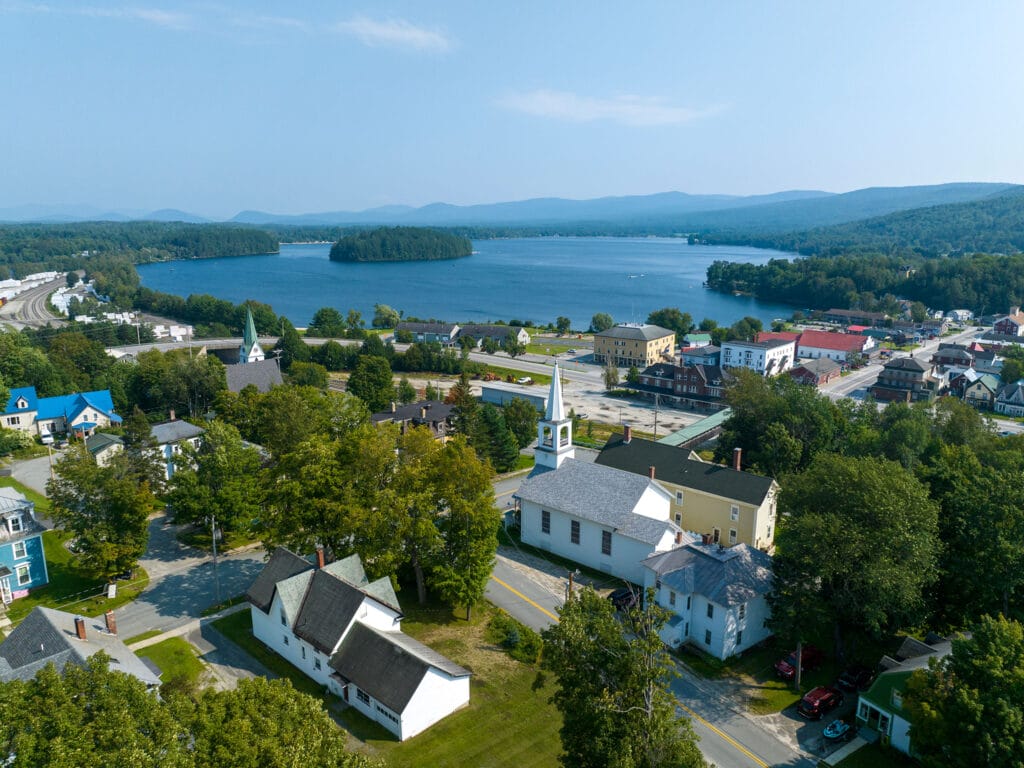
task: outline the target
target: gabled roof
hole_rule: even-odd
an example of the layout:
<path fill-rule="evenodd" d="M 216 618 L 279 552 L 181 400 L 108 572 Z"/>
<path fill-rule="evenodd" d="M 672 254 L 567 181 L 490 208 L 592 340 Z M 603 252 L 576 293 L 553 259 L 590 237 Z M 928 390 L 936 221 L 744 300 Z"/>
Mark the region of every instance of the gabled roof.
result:
<path fill-rule="evenodd" d="M 101 413 L 113 422 L 120 422 L 122 418 L 115 413 L 111 395 L 109 390 L 98 390 L 89 392 L 72 394 L 38 399 L 37 420 L 44 420 L 65 417 L 70 421 L 74 419 L 88 407 Z"/>
<path fill-rule="evenodd" d="M 303 558 L 282 547 L 277 547 L 268 561 L 246 593 L 247 600 L 265 613 L 269 611 L 273 598 L 277 583 L 308 570 L 313 570 L 313 565 Z"/>
<path fill-rule="evenodd" d="M 503 340 L 510 334 L 517 334 L 522 330 L 522 326 L 514 326 L 494 324 L 467 324 L 459 327 L 457 336 L 460 338 L 466 336 L 479 340 L 485 337 L 490 337 Z"/>
<path fill-rule="evenodd" d="M 396 331 L 408 331 L 414 333 L 451 334 L 459 327 L 454 323 L 432 322 L 414 322 L 400 321 L 396 327 Z"/>
<path fill-rule="evenodd" d="M 744 347 L 758 349 L 774 349 L 785 346 L 794 345 L 794 341 L 780 338 L 775 338 L 762 341 L 732 340 L 723 342 L 723 348 L 727 346 L 732 347 Z"/>
<path fill-rule="evenodd" d="M 452 678 L 468 677 L 470 672 L 442 656 L 425 645 L 401 632 L 384 632 L 358 622 L 352 626 L 338 650 L 328 664 L 346 680 L 351 682 L 395 713 L 402 714 L 428 672 L 432 667 Z"/>
<path fill-rule="evenodd" d="M 436 400 L 426 400 L 406 405 L 396 405 L 394 410 L 388 410 L 375 413 L 371 415 L 371 422 L 376 423 L 391 421 L 399 422 L 410 421 L 414 423 L 445 422 L 450 418 L 454 409 L 453 405 Z M 423 408 L 426 408 L 426 416 L 423 415 Z"/>
<path fill-rule="evenodd" d="M 306 594 L 292 628 L 295 635 L 305 640 L 323 653 L 332 653 L 361 606 L 366 596 L 363 592 L 340 578 L 323 570 L 317 570 L 314 574 L 307 589 Z"/>
<path fill-rule="evenodd" d="M 0 645 L 0 681 L 32 679 L 40 669 L 52 662 L 59 671 L 69 663 L 83 666 L 88 658 L 102 650 L 110 657 L 110 669 L 133 675 L 147 685 L 160 685 L 160 679 L 117 637 L 108 633 L 102 619 L 86 618 L 86 641 L 78 639 L 75 629 L 75 614 L 37 606 L 8 636 Z"/>
<path fill-rule="evenodd" d="M 667 531 L 678 532 L 679 528 L 667 520 L 658 520 L 632 512 L 647 489 L 654 489 L 668 500 L 669 493 L 645 475 L 641 477 L 631 473 L 577 459 L 566 459 L 558 469 L 533 474 L 524 481 L 516 495 L 522 499 L 615 529 L 620 534 L 651 544 L 659 543 Z"/>
<path fill-rule="evenodd" d="M 33 411 L 38 409 L 38 400 L 34 386 L 26 387 L 14 388 L 10 390 L 10 396 L 6 404 L 4 413 L 7 414 Z M 26 403 L 26 407 L 17 409 L 16 405 L 22 398 Z"/>
<path fill-rule="evenodd" d="M 260 393 L 269 392 L 272 387 L 283 384 L 283 379 L 277 359 L 267 359 L 260 361 L 225 365 L 225 372 L 228 390 L 235 393 L 239 392 L 247 386 L 254 385 Z"/>
<path fill-rule="evenodd" d="M 684 594 L 696 593 L 719 605 L 728 607 L 748 602 L 752 599 L 765 596 L 772 590 L 771 556 L 743 543 L 725 549 L 716 544 L 691 543 L 686 546 L 650 556 L 642 562 L 645 567 L 655 572 L 664 584 Z"/>
<path fill-rule="evenodd" d="M 789 341 L 798 341 L 801 336 L 801 332 L 794 332 L 780 331 L 778 332 L 758 332 L 755 338 L 756 342 L 774 341 L 778 340 Z"/>
<path fill-rule="evenodd" d="M 675 335 L 674 331 L 650 324 L 621 324 L 594 334 L 595 337 L 630 340 L 636 340 L 649 341 Z"/>
<path fill-rule="evenodd" d="M 773 487 L 774 481 L 770 478 L 690 458 L 687 452 L 670 445 L 633 437 L 629 443 L 625 443 L 623 434 L 616 433 L 611 435 L 595 460 L 596 464 L 614 468 L 647 478 L 649 467 L 655 466 L 655 478 L 669 483 L 758 506 L 763 503 Z"/>
<path fill-rule="evenodd" d="M 801 369 L 817 376 L 821 376 L 841 370 L 841 365 L 836 361 L 826 357 L 822 357 L 804 361 L 789 371 L 790 375 L 796 375 Z"/>
<path fill-rule="evenodd" d="M 980 384 L 994 394 L 1000 389 L 999 379 L 995 376 L 989 373 L 985 373 L 978 376 L 977 380 L 967 385 L 972 386 L 975 384 Z"/>
<path fill-rule="evenodd" d="M 1024 379 L 1003 386 L 998 392 L 997 400 L 1003 402 L 1009 402 L 1024 403 Z"/>
<path fill-rule="evenodd" d="M 928 372 L 932 369 L 931 365 L 916 357 L 904 357 L 894 358 L 886 362 L 883 367 L 890 370 L 904 370 L 920 372 Z"/>
<path fill-rule="evenodd" d="M 799 349 L 809 348 L 826 349 L 845 352 L 862 351 L 869 338 L 858 334 L 849 334 L 833 333 L 814 330 L 808 330 L 799 335 L 798 344 Z"/>
<path fill-rule="evenodd" d="M 151 435 L 158 445 L 166 445 L 197 437 L 205 433 L 204 429 L 183 420 L 175 420 L 156 424 L 151 427 Z"/>
<path fill-rule="evenodd" d="M 100 453 L 104 450 L 112 446 L 123 446 L 124 442 L 120 437 L 107 433 L 95 433 L 86 439 L 85 444 L 88 451 L 94 456 Z"/>
<path fill-rule="evenodd" d="M 882 666 L 888 667 L 881 672 L 867 691 L 861 694 L 861 699 L 868 701 L 880 710 L 892 712 L 902 712 L 902 705 L 894 702 L 892 694 L 894 690 L 902 693 L 910 676 L 914 671 L 927 668 L 931 658 L 943 658 L 952 652 L 952 642 L 947 639 L 940 639 L 932 644 L 925 644 L 915 640 L 911 643 L 905 642 L 897 655 L 905 658 L 901 662 L 884 656 Z"/>

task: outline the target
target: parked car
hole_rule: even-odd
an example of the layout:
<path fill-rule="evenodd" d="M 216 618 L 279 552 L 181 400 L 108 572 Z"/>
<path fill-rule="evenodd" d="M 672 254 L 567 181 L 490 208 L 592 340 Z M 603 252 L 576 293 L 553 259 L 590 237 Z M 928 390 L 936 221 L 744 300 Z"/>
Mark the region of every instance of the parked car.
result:
<path fill-rule="evenodd" d="M 822 651 L 813 645 L 807 644 L 802 647 L 802 661 L 801 666 L 803 672 L 812 671 L 820 666 L 824 657 Z M 778 676 L 785 680 L 794 680 L 796 673 L 797 654 L 795 650 L 775 664 L 775 670 Z"/>
<path fill-rule="evenodd" d="M 624 587 L 615 590 L 607 597 L 612 603 L 616 610 L 627 610 L 637 606 L 639 602 L 639 593 L 630 587 Z"/>
<path fill-rule="evenodd" d="M 869 686 L 873 677 L 872 671 L 863 665 L 855 664 L 843 672 L 837 680 L 837 686 L 844 691 L 849 692 L 866 690 Z"/>
<path fill-rule="evenodd" d="M 841 705 L 844 698 L 840 691 L 830 687 L 820 686 L 811 690 L 803 697 L 798 705 L 798 713 L 803 717 L 814 720 L 818 720 L 826 713 Z"/>
<path fill-rule="evenodd" d="M 856 732 L 852 725 L 841 719 L 837 719 L 828 724 L 823 731 L 823 736 L 826 741 L 833 742 L 842 742 L 851 739 Z"/>
<path fill-rule="evenodd" d="M 531 377 L 522 377 L 517 379 L 516 378 L 516 383 L 522 385 L 529 385 L 534 383 Z"/>

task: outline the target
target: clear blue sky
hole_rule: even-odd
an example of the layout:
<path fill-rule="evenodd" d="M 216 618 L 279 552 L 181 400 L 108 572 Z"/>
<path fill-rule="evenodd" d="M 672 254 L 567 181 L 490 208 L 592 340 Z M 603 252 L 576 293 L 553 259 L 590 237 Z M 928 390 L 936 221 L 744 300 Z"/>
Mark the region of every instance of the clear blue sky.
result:
<path fill-rule="evenodd" d="M 552 196 L 580 198 L 665 191 L 747 194 L 800 188 L 842 191 L 868 186 L 971 181 L 1024 182 L 1024 44 L 1024 2 L 549 2 L 261 2 L 145 0 L 123 3 L 0 0 L 0 205 L 75 203 L 110 209 L 176 208 L 222 218 L 247 208 L 283 213 L 361 209 L 385 204 L 474 203 Z"/>

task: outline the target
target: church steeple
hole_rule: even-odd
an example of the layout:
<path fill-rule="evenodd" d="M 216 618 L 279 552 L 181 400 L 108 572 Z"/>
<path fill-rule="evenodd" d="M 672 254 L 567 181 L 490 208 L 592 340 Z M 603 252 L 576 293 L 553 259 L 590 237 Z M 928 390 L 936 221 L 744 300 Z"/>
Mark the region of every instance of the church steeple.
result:
<path fill-rule="evenodd" d="M 557 469 L 566 458 L 574 458 L 574 449 L 572 439 L 572 420 L 567 416 L 562 397 L 559 367 L 556 363 L 553 369 L 552 378 L 545 415 L 538 423 L 538 444 L 535 453 L 535 462 L 538 467 Z"/>
<path fill-rule="evenodd" d="M 239 363 L 259 362 L 265 359 L 265 355 L 259 343 L 250 306 L 246 305 L 246 320 L 243 335 L 243 340 L 240 350 Z"/>

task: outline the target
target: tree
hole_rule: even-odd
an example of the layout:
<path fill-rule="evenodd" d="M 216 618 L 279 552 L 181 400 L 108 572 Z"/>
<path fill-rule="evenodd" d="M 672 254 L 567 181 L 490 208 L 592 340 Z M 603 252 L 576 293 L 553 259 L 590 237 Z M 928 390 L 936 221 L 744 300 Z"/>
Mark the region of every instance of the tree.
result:
<path fill-rule="evenodd" d="M 308 335 L 316 337 L 328 338 L 345 336 L 346 327 L 345 320 L 337 309 L 329 307 L 322 307 L 315 312 L 307 330 Z"/>
<path fill-rule="evenodd" d="M 555 323 L 558 335 L 564 335 L 571 332 L 571 322 L 570 318 L 563 316 L 558 316 Z"/>
<path fill-rule="evenodd" d="M 374 305 L 374 314 L 372 324 L 372 328 L 395 328 L 400 321 L 401 317 L 399 312 L 388 305 L 379 303 Z"/>
<path fill-rule="evenodd" d="M 80 281 L 80 277 L 77 271 L 72 270 L 66 273 L 66 286 L 69 288 L 74 288 Z"/>
<path fill-rule="evenodd" d="M 649 314 L 646 323 L 656 325 L 674 331 L 678 339 L 692 331 L 694 327 L 694 323 L 692 318 L 689 313 L 681 312 L 678 308 L 666 307 Z"/>
<path fill-rule="evenodd" d="M 523 398 L 515 397 L 504 408 L 505 423 L 512 432 L 520 449 L 527 447 L 536 439 L 538 412 L 534 406 Z"/>
<path fill-rule="evenodd" d="M 526 344 L 519 340 L 517 331 L 510 331 L 506 338 L 504 345 L 504 351 L 513 359 L 525 353 L 526 351 Z"/>
<path fill-rule="evenodd" d="M 477 433 L 477 421 L 479 413 L 479 402 L 471 392 L 468 375 L 464 372 L 457 382 L 450 389 L 444 401 L 454 406 L 452 417 L 453 426 L 456 432 L 470 439 Z"/>
<path fill-rule="evenodd" d="M 603 371 L 603 379 L 606 390 L 611 390 L 618 386 L 619 382 L 619 371 L 613 360 L 609 359 Z"/>
<path fill-rule="evenodd" d="M 324 366 L 317 363 L 294 361 L 289 372 L 289 379 L 292 384 L 303 386 L 309 386 L 321 389 L 326 389 L 328 385 L 329 379 L 327 370 Z"/>
<path fill-rule="evenodd" d="M 124 452 L 128 470 L 140 482 L 146 482 L 154 493 L 159 495 L 163 492 L 166 478 L 166 469 L 158 449 L 156 440 L 152 435 L 152 427 L 142 411 L 137 405 L 130 415 L 123 420 L 123 432 Z"/>
<path fill-rule="evenodd" d="M 627 382 L 635 385 L 640 383 L 640 372 L 636 365 L 631 365 L 627 372 L 626 379 Z"/>
<path fill-rule="evenodd" d="M 909 310 L 911 319 L 916 323 L 921 323 L 928 319 L 927 309 L 923 303 L 919 301 L 915 301 L 910 305 Z"/>
<path fill-rule="evenodd" d="M 485 336 L 482 341 L 481 348 L 485 353 L 493 355 L 502 349 L 499 341 L 492 336 Z"/>
<path fill-rule="evenodd" d="M 614 322 L 611 316 L 606 313 L 600 312 L 593 315 L 590 326 L 590 331 L 597 333 L 607 330 L 613 326 Z"/>
<path fill-rule="evenodd" d="M 311 355 L 310 349 L 302 340 L 294 326 L 286 319 L 281 318 L 282 332 L 273 350 L 280 351 L 280 362 L 281 368 L 285 373 L 289 370 L 293 361 L 307 362 Z"/>
<path fill-rule="evenodd" d="M 355 351 L 348 347 L 343 346 L 334 340 L 328 340 L 313 352 L 314 359 L 328 370 L 334 372 L 343 370 L 351 365 L 353 360 Z"/>
<path fill-rule="evenodd" d="M 518 458 L 518 444 L 515 436 L 507 425 L 503 415 L 494 405 L 487 403 L 481 407 L 477 424 L 478 433 L 474 437 L 473 442 L 481 458 L 489 459 L 495 470 L 501 473 L 508 472 L 515 468 Z"/>
<path fill-rule="evenodd" d="M 403 404 L 408 404 L 416 402 L 418 397 L 416 389 L 409 381 L 407 377 L 402 377 L 396 389 L 396 397 L 397 401 Z"/>
<path fill-rule="evenodd" d="M 184 459 L 173 475 L 167 499 L 174 510 L 176 522 L 203 523 L 208 516 L 215 516 L 219 527 L 229 531 L 249 531 L 261 515 L 264 498 L 264 488 L 261 479 L 261 458 L 258 450 L 244 444 L 237 429 L 228 424 L 215 420 L 209 424 L 198 450 L 186 449 L 182 452 Z"/>
<path fill-rule="evenodd" d="M 939 547 L 937 532 L 938 510 L 922 483 L 898 464 L 880 459 L 820 454 L 803 473 L 787 478 L 779 503 L 786 515 L 777 533 L 773 592 L 769 595 L 775 632 L 787 640 L 802 640 L 800 627 L 790 621 L 809 609 L 832 625 L 836 656 L 842 661 L 858 636 L 877 637 L 886 629 L 920 620 L 925 612 L 924 590 L 933 582 Z"/>
<path fill-rule="evenodd" d="M 386 409 L 394 396 L 394 388 L 392 372 L 389 363 L 385 358 L 373 356 L 361 356 L 356 366 L 348 381 L 347 390 L 364 401 L 371 412 L 379 412 Z"/>
<path fill-rule="evenodd" d="M 80 560 L 86 568 L 98 576 L 109 578 L 133 568 L 145 551 L 148 537 L 148 517 L 156 501 L 147 482 L 140 482 L 123 454 L 114 455 L 105 467 L 98 466 L 82 443 L 75 443 L 55 467 L 55 477 L 47 483 L 47 493 L 52 503 L 54 521 L 74 534 Z"/>
<path fill-rule="evenodd" d="M 903 696 L 903 705 L 909 713 L 911 725 L 910 734 L 915 754 L 926 768 L 970 768 L 981 765 L 993 768 L 1009 768 L 1020 765 L 1024 749 L 1024 721 L 1021 716 L 1024 706 L 1024 628 L 1020 623 L 1006 619 L 985 617 L 973 628 L 971 636 L 952 640 L 952 652 L 946 657 L 931 661 L 928 669 L 913 672 Z"/>
<path fill-rule="evenodd" d="M 568 767 L 593 768 L 672 768 L 705 766 L 688 718 L 676 715 L 676 701 L 668 686 L 676 671 L 658 634 L 669 614 L 657 605 L 652 592 L 644 609 L 635 609 L 625 617 L 625 633 L 610 602 L 588 587 L 573 594 L 560 609 L 560 622 L 544 631 L 543 669 L 555 675 L 558 689 L 551 699 L 563 716 L 561 765 Z"/>

